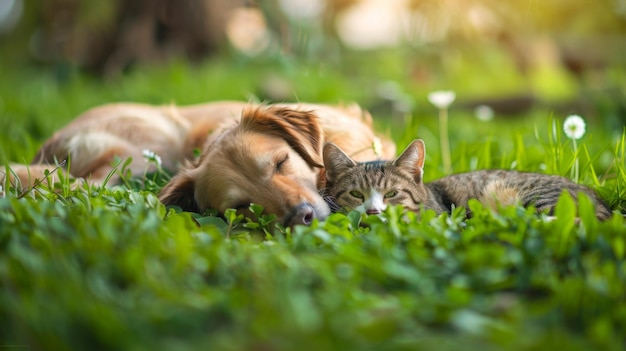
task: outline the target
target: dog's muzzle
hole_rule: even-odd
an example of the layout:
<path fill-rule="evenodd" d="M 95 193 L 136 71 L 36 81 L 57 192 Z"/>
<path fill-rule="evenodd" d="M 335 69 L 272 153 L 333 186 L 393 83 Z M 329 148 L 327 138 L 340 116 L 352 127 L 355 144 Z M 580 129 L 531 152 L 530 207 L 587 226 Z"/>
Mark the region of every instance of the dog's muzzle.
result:
<path fill-rule="evenodd" d="M 307 202 L 303 202 L 291 210 L 287 215 L 284 222 L 285 226 L 292 227 L 296 225 L 310 225 L 314 219 L 318 217 L 317 213 L 315 209 L 311 204 Z"/>

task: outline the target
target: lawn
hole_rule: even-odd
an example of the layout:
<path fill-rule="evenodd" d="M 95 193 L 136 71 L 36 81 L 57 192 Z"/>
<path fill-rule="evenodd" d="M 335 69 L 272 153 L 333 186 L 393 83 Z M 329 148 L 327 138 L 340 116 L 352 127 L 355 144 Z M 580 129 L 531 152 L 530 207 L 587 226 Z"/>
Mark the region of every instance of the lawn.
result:
<path fill-rule="evenodd" d="M 587 201 L 577 206 L 567 196 L 561 199 L 553 222 L 526 209 L 513 207 L 494 213 L 472 202 L 473 218 L 466 219 L 461 209 L 439 216 L 429 212 L 420 219 L 395 207 L 378 216 L 334 214 L 322 221 L 288 230 L 277 227 L 268 214 L 256 222 L 227 213 L 224 220 L 210 213 L 194 214 L 165 208 L 155 196 L 168 175 L 149 175 L 115 188 L 83 187 L 71 190 L 67 181 L 22 192 L 5 186 L 0 203 L 0 343 L 2 350 L 198 350 L 554 350 L 623 350 L 626 346 L 626 224 L 626 132 L 613 103 L 599 103 L 598 113 L 587 117 L 586 134 L 575 144 L 564 134 L 562 123 L 569 113 L 582 113 L 573 108 L 564 113 L 550 104 L 535 106 L 514 117 L 496 114 L 492 121 L 479 121 L 463 103 L 491 91 L 518 91 L 523 84 L 506 67 L 497 74 L 500 78 L 458 68 L 463 80 L 444 78 L 428 87 L 409 83 L 402 70 L 381 72 L 379 66 L 390 58 L 381 56 L 376 64 L 343 71 L 311 62 L 271 61 L 253 66 L 245 60 L 212 60 L 193 67 L 179 60 L 161 67 L 140 67 L 120 77 L 102 81 L 67 67 L 45 68 L 14 67 L 1 61 L 0 100 L 0 164 L 29 161 L 46 138 L 88 107 L 115 101 L 186 104 L 221 99 L 276 99 L 275 87 L 288 87 L 287 99 L 315 102 L 357 101 L 375 113 L 377 129 L 393 137 L 400 149 L 419 136 L 427 145 L 426 181 L 444 175 L 436 109 L 425 98 L 435 88 L 453 88 L 458 96 L 449 113 L 452 171 L 501 168 L 574 176 L 573 169 L 578 164 L 580 182 L 594 188 L 616 212 L 610 221 L 597 222 Z M 560 72 L 554 72 L 534 90 L 547 100 L 577 95 Z M 392 108 L 399 101 L 411 105 L 410 111 Z M 623 71 L 611 76 L 624 80 Z"/>

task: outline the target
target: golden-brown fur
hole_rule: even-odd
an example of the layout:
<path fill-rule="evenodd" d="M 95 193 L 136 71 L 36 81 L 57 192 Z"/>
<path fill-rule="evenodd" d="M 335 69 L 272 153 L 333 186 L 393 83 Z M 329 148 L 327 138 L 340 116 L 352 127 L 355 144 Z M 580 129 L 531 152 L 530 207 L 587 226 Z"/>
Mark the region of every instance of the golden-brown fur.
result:
<path fill-rule="evenodd" d="M 1 195 L 11 187 L 16 188 L 21 193 L 27 191 L 32 186 L 45 179 L 47 172 L 49 180 L 53 183 L 59 181 L 59 173 L 64 172 L 62 168 L 49 165 L 35 165 L 9 164 L 7 173 L 7 167 L 0 167 L 0 187 L 2 187 Z"/>
<path fill-rule="evenodd" d="M 236 208 L 244 212 L 251 202 L 263 205 L 266 212 L 275 214 L 286 224 L 308 224 L 315 217 L 323 218 L 329 214 L 329 208 L 317 191 L 323 184 L 322 146 L 325 140 L 334 140 L 359 159 L 378 157 L 373 153 L 372 144 L 375 137 L 369 125 L 363 122 L 361 116 L 351 116 L 343 113 L 341 109 L 308 105 L 298 106 L 296 111 L 289 105 L 275 105 L 267 107 L 251 107 L 243 111 L 240 123 L 229 123 L 209 137 L 200 158 L 196 161 L 187 163 L 162 191 L 160 198 L 165 204 L 177 205 L 186 210 L 197 211 L 213 208 L 222 211 L 228 208 Z M 384 148 L 385 154 L 395 152 L 393 145 Z M 300 108 L 315 108 L 314 113 Z"/>
<path fill-rule="evenodd" d="M 390 141 L 382 139 L 382 154 L 375 154 L 372 146 L 376 138 L 373 132 L 371 115 L 356 105 L 340 106 L 301 103 L 291 104 L 257 105 L 234 101 L 222 101 L 190 106 L 156 106 L 128 103 L 110 104 L 91 109 L 54 134 L 41 148 L 31 164 L 32 174 L 22 178 L 23 170 L 21 165 L 18 175 L 23 184 L 33 184 L 35 178 L 43 176 L 44 169 L 53 169 L 55 163 L 69 158 L 71 175 L 100 185 L 111 172 L 113 160 L 133 157 L 128 169 L 134 174 L 142 174 L 150 165 L 141 154 L 147 148 L 162 157 L 164 168 L 172 170 L 183 164 L 180 170 L 164 188 L 160 197 L 166 205 L 177 205 L 186 210 L 197 211 L 213 208 L 222 211 L 229 207 L 247 208 L 250 202 L 261 204 L 268 213 L 275 213 L 285 224 L 309 223 L 314 216 L 322 218 L 328 214 L 328 208 L 316 190 L 323 185 L 322 144 L 327 141 L 332 141 L 357 160 L 394 156 L 396 147 Z M 198 160 L 193 157 L 195 149 L 202 149 Z M 119 180 L 115 175 L 110 181 L 114 185 Z"/>
<path fill-rule="evenodd" d="M 192 122 L 197 122 L 200 127 L 211 125 L 215 127 L 223 120 L 239 118 L 241 111 L 246 104 L 242 102 L 218 102 L 195 106 L 184 107 L 166 106 L 152 106 L 143 104 L 123 103 L 105 105 L 91 109 L 54 134 L 41 148 L 33 160 L 32 164 L 54 164 L 56 160 L 71 159 L 70 171 L 73 176 L 87 178 L 92 182 L 98 184 L 104 181 L 112 168 L 111 164 L 116 157 L 122 159 L 132 157 L 133 161 L 129 168 L 135 174 L 141 174 L 149 165 L 144 159 L 142 151 L 148 149 L 162 157 L 164 168 L 175 169 L 180 162 L 191 155 L 194 148 L 202 147 L 201 141 L 188 139 L 195 129 Z M 202 120 L 198 116 L 205 116 Z"/>

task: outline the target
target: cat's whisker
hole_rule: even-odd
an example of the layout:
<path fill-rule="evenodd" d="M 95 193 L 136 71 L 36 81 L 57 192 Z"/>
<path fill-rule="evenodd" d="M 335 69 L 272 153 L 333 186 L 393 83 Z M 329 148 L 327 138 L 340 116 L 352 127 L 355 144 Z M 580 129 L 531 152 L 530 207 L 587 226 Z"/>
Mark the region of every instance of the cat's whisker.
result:
<path fill-rule="evenodd" d="M 329 205 L 331 212 L 339 212 L 343 209 L 342 208 L 337 202 L 336 198 L 332 196 L 326 195 L 324 193 L 324 188 L 320 193 L 325 202 Z"/>

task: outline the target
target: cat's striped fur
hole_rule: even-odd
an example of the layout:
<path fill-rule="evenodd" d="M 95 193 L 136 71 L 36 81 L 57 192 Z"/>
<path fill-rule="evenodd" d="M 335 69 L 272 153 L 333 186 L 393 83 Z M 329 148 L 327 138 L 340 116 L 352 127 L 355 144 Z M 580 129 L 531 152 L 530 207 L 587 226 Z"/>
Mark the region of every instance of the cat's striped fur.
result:
<path fill-rule="evenodd" d="M 389 205 L 402 205 L 408 210 L 419 212 L 421 208 L 432 209 L 438 213 L 449 211 L 454 207 L 467 207 L 468 199 L 476 199 L 496 210 L 498 206 L 516 205 L 527 206 L 534 205 L 538 212 L 546 212 L 551 215 L 562 192 L 567 191 L 576 201 L 580 193 L 587 195 L 594 203 L 597 217 L 602 220 L 611 217 L 611 211 L 593 190 L 560 176 L 505 170 L 482 170 L 452 175 L 427 183 L 423 183 L 423 171 L 425 148 L 422 140 L 414 140 L 399 157 L 392 161 L 374 161 L 357 163 L 333 144 L 326 144 L 324 150 L 324 162 L 326 173 L 326 184 L 325 195 L 332 207 L 339 209 L 358 210 L 363 213 L 374 214 L 379 213 Z"/>

